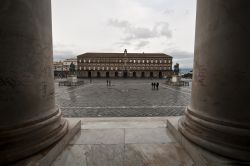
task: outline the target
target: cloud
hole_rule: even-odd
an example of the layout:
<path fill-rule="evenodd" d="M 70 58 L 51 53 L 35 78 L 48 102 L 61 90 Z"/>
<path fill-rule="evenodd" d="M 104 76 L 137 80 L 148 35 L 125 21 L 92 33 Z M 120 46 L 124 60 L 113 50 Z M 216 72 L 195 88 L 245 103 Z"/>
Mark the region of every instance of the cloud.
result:
<path fill-rule="evenodd" d="M 194 54 L 191 52 L 184 51 L 180 50 L 174 50 L 170 52 L 170 54 L 173 58 L 173 62 L 175 63 L 179 63 L 180 64 L 180 68 L 192 68 L 193 66 L 193 62 Z"/>
<path fill-rule="evenodd" d="M 131 26 L 128 21 L 120 21 L 116 19 L 110 19 L 108 22 L 108 24 L 114 26 L 114 27 L 123 28 L 127 28 Z"/>
<path fill-rule="evenodd" d="M 150 43 L 149 41 L 141 41 L 136 45 L 137 49 L 143 48 L 144 47 Z"/>
<path fill-rule="evenodd" d="M 116 42 L 115 45 L 118 45 L 120 47 L 128 46 L 132 44 L 131 42 L 125 41 L 118 41 L 120 42 Z"/>
<path fill-rule="evenodd" d="M 161 36 L 165 36 L 167 38 L 172 38 L 172 32 L 169 28 L 169 23 L 165 22 L 158 22 L 157 24 L 156 22 L 155 29 L 157 29 L 156 32 L 158 30 L 159 35 Z"/>
<path fill-rule="evenodd" d="M 194 54 L 191 52 L 190 52 L 179 50 L 174 50 L 170 52 L 170 55 L 174 57 L 176 59 L 188 59 L 192 58 L 193 60 Z"/>
<path fill-rule="evenodd" d="M 55 62 L 56 61 L 63 60 L 69 58 L 76 57 L 72 51 L 68 50 L 54 50 L 53 58 Z"/>
<path fill-rule="evenodd" d="M 125 20 L 110 19 L 107 24 L 116 28 L 120 28 L 123 32 L 125 34 L 126 34 L 125 38 L 122 38 L 122 40 L 127 41 L 143 39 L 149 39 L 162 37 L 171 38 L 172 36 L 172 32 L 169 27 L 169 25 L 167 22 L 163 22 L 155 23 L 156 24 L 152 27 L 154 28 L 138 27 L 132 25 L 132 24 Z"/>
<path fill-rule="evenodd" d="M 54 61 L 64 60 L 65 59 L 69 58 L 76 57 L 76 54 L 72 51 L 75 46 L 76 45 L 69 45 L 59 44 L 60 43 L 56 44 L 53 47 L 53 57 Z"/>
<path fill-rule="evenodd" d="M 163 14 L 168 15 L 170 15 L 174 13 L 174 10 L 168 9 L 167 9 L 163 11 Z"/>

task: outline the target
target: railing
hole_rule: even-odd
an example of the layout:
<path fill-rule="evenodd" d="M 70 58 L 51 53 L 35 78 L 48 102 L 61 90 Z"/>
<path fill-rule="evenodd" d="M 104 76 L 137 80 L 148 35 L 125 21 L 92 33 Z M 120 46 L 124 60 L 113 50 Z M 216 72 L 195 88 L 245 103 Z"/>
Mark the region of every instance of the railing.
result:
<path fill-rule="evenodd" d="M 60 81 L 59 84 L 59 86 L 79 86 L 84 84 L 84 81 L 70 82 L 72 81 Z"/>
<path fill-rule="evenodd" d="M 189 82 L 187 81 L 181 81 L 177 82 L 167 81 L 166 84 L 172 86 L 189 86 Z"/>

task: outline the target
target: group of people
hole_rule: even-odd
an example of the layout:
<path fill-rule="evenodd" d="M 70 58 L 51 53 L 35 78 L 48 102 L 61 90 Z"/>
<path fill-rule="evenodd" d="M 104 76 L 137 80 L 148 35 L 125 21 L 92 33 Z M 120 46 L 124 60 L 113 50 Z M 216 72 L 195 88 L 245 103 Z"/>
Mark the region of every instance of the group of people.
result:
<path fill-rule="evenodd" d="M 111 80 L 107 80 L 107 86 L 111 86 Z"/>
<path fill-rule="evenodd" d="M 153 90 L 157 89 L 158 91 L 159 85 L 158 81 L 157 83 L 153 82 L 151 83 L 152 87 Z"/>

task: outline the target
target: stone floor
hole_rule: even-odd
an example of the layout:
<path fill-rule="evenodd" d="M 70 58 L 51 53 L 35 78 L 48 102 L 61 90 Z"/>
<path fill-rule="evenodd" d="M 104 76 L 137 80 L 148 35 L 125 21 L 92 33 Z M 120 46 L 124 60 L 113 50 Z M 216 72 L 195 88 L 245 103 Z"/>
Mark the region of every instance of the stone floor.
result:
<path fill-rule="evenodd" d="M 151 79 L 137 80 L 116 79 L 111 80 L 111 86 L 107 87 L 106 83 L 106 79 L 93 79 L 91 85 L 89 80 L 87 78 L 84 85 L 77 87 L 70 87 L 58 86 L 58 80 L 55 81 L 56 93 L 56 102 L 62 110 L 64 117 L 133 117 L 162 116 L 177 116 L 182 115 L 186 106 L 190 103 L 191 95 L 191 87 L 171 87 L 164 84 L 165 80 L 149 80 Z M 151 82 L 159 82 L 160 84 L 159 90 L 152 90 L 151 86 Z"/>
<path fill-rule="evenodd" d="M 52 165 L 55 166 L 130 166 L 176 166 L 180 165 L 184 166 L 193 165 L 193 161 L 171 134 L 167 127 L 167 117 L 154 117 L 149 118 L 145 117 L 146 118 L 83 118 L 82 121 L 81 132 L 78 133 L 70 143 L 66 149 L 60 154 Z"/>

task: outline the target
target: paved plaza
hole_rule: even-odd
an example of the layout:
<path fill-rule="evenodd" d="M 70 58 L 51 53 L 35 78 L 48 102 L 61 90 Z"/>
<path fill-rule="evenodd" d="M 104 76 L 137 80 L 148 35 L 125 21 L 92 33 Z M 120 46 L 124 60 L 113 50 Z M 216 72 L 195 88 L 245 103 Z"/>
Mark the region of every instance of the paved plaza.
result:
<path fill-rule="evenodd" d="M 56 97 L 56 102 L 60 107 L 65 117 L 135 117 L 158 116 L 176 116 L 183 115 L 186 106 L 190 103 L 191 95 L 191 86 L 187 87 L 171 87 L 166 85 L 164 80 L 154 80 L 146 79 L 142 80 L 120 79 L 111 79 L 111 86 L 107 86 L 106 79 L 93 79 L 91 84 L 89 79 L 84 79 L 85 84 L 77 87 L 72 87 L 58 86 L 58 80 L 55 81 Z M 151 86 L 151 82 L 160 82 L 159 90 L 153 90 Z"/>

